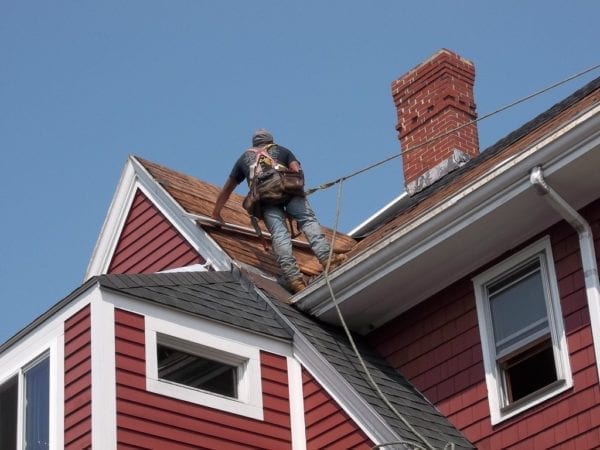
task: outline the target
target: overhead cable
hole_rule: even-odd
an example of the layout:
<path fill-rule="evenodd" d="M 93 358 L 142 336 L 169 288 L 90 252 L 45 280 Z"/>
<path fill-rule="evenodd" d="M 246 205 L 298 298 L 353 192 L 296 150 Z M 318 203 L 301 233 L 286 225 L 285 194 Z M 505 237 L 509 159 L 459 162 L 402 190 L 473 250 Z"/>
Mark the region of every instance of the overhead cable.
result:
<path fill-rule="evenodd" d="M 526 96 L 512 102 L 493 111 L 440 134 L 433 137 L 419 144 L 410 147 L 372 164 L 331 181 L 319 185 L 306 191 L 307 196 L 317 191 L 326 189 L 336 184 L 375 168 L 382 165 L 407 153 L 421 148 L 460 130 L 466 127 L 486 119 L 542 94 L 558 87 L 570 81 L 586 74 L 600 68 L 600 64 L 595 65 Z"/>

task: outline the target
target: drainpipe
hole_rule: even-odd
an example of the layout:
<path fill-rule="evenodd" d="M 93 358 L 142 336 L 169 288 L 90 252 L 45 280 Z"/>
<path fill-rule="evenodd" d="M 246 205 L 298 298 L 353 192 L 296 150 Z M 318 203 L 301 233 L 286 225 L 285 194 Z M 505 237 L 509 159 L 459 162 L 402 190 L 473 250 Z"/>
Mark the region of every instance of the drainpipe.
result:
<path fill-rule="evenodd" d="M 598 270 L 594 247 L 594 239 L 591 228 L 587 221 L 545 182 L 542 169 L 538 166 L 533 169 L 530 175 L 530 181 L 535 187 L 538 193 L 544 197 L 548 202 L 578 233 L 584 278 L 591 325 L 598 377 L 600 380 L 600 284 L 598 276 Z"/>

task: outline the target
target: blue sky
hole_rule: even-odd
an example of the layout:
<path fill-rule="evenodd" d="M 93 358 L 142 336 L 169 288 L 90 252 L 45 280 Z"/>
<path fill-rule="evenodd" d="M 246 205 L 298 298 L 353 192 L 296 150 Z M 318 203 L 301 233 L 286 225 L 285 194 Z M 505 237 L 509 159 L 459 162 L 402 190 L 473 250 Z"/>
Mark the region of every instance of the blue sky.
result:
<path fill-rule="evenodd" d="M 449 48 L 476 63 L 475 94 L 480 116 L 600 62 L 599 1 L 421 1 L 417 2 L 333 0 L 323 1 L 172 0 L 32 1 L 0 0 L 0 143 L 2 174 L 0 178 L 0 300 L 4 309 L 0 322 L 0 343 L 7 339 L 82 283 L 83 276 L 128 154 L 135 154 L 221 186 L 238 154 L 247 147 L 254 128 L 270 128 L 278 142 L 294 150 L 303 163 L 309 187 L 334 179 L 401 151 L 395 130 L 396 116 L 390 91 L 391 82 L 441 48 Z M 345 182 L 340 228 L 348 231 L 404 190 L 399 159 Z M 485 148 L 599 75 L 598 70 L 479 124 L 480 145 Z M 311 200 L 323 225 L 333 225 L 336 188 L 315 194 Z"/>

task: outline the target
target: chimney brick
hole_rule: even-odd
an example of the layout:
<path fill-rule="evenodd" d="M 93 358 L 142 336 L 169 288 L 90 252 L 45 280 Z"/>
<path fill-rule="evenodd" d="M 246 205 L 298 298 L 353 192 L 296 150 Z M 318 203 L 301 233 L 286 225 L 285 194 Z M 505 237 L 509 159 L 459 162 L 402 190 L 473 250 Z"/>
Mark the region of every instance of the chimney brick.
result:
<path fill-rule="evenodd" d="M 474 64 L 447 49 L 443 49 L 392 83 L 392 93 L 398 116 L 397 130 L 403 153 L 404 180 L 408 191 L 412 195 L 409 185 L 413 186 L 419 177 L 426 176 L 432 182 L 431 172 L 437 165 L 454 157 L 456 149 L 468 158 L 479 155 L 479 147 L 476 123 L 471 123 L 458 130 L 426 144 L 427 141 L 473 121 L 477 117 L 473 91 L 475 72 Z M 410 149 L 419 146 L 414 150 Z"/>

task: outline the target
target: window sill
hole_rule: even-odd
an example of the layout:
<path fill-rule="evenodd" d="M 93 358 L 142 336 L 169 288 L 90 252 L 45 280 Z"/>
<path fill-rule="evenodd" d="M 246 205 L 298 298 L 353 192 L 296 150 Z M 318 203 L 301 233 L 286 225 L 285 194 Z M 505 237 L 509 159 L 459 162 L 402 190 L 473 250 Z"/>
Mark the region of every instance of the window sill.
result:
<path fill-rule="evenodd" d="M 508 419 L 526 411 L 543 402 L 563 392 L 573 386 L 565 380 L 558 380 L 504 407 L 500 408 L 497 420 L 492 419 L 492 425 L 496 425 Z"/>

